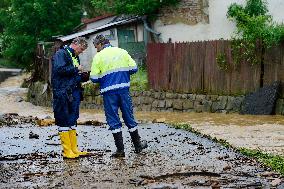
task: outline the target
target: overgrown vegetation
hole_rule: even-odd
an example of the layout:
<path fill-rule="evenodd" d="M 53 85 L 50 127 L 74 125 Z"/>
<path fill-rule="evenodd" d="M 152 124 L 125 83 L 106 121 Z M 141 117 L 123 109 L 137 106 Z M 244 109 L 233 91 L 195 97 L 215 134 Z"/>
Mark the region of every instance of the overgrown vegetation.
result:
<path fill-rule="evenodd" d="M 273 155 L 265 153 L 262 152 L 258 150 L 254 150 L 243 148 L 239 148 L 238 151 L 244 155 L 257 159 L 260 162 L 270 167 L 274 170 L 279 171 L 283 176 L 284 174 L 284 157 L 277 155 Z"/>
<path fill-rule="evenodd" d="M 0 68 L 22 68 L 21 65 L 18 64 L 14 62 L 1 58 L 0 59 Z"/>
<path fill-rule="evenodd" d="M 76 26 L 80 23 L 82 12 L 82 1 L 78 0 L 61 1 L 47 0 L 43 1 L 39 0 L 5 0 L 1 3 L 0 12 L 0 37 L 2 41 L 2 52 L 0 52 L 5 58 L 22 65 L 27 68 L 31 68 L 37 42 L 40 41 L 51 41 L 52 36 L 69 34 L 73 29 Z"/>
<path fill-rule="evenodd" d="M 96 10 L 100 11 L 100 13 L 104 13 L 109 12 L 117 14 L 123 14 L 144 15 L 151 15 L 155 14 L 160 7 L 170 5 L 175 5 L 180 0 L 146 0 L 148 1 L 142 0 L 114 0 L 110 1 L 100 0 L 91 0 L 93 5 Z"/>
<path fill-rule="evenodd" d="M 267 4 L 267 0 L 246 0 L 246 6 L 239 5 L 235 3 L 230 6 L 227 13 L 227 17 L 232 20 L 236 21 L 237 30 L 233 38 L 234 42 L 232 45 L 234 52 L 235 50 L 234 56 L 239 60 L 245 60 L 253 64 L 257 64 L 261 62 L 257 59 L 258 51 L 258 44 L 262 48 L 266 49 L 280 42 L 280 40 L 284 38 L 284 29 L 283 25 L 279 25 L 274 22 L 272 16 L 268 14 Z"/>
<path fill-rule="evenodd" d="M 225 71 L 228 70 L 228 62 L 227 62 L 225 53 L 218 53 L 216 58 L 217 64 L 219 68 L 220 69 Z"/>
<path fill-rule="evenodd" d="M 136 74 L 131 75 L 131 90 L 134 91 L 144 91 L 148 89 L 148 80 L 146 66 L 139 66 L 138 71 Z"/>
<path fill-rule="evenodd" d="M 247 62 L 253 64 L 251 65 L 259 64 L 263 65 L 265 51 L 272 46 L 277 44 L 284 39 L 284 26 L 273 22 L 272 16 L 268 14 L 267 1 L 265 0 L 246 0 L 246 4 L 244 6 L 234 3 L 230 6 L 227 13 L 227 17 L 232 20 L 236 21 L 237 30 L 233 36 L 232 51 L 233 58 L 236 65 L 243 61 Z M 263 74 L 260 80 L 260 86 L 263 87 Z"/>
<path fill-rule="evenodd" d="M 280 173 L 284 176 L 284 158 L 283 156 L 275 155 L 264 153 L 258 150 L 254 150 L 243 148 L 238 148 L 234 147 L 229 143 L 225 140 L 221 139 L 217 139 L 216 137 L 212 137 L 208 135 L 205 135 L 193 128 L 188 124 L 173 124 L 173 128 L 174 127 L 177 129 L 182 129 L 191 132 L 209 139 L 222 145 L 228 148 L 230 148 L 236 151 L 237 152 L 249 157 L 254 158 L 261 163 Z"/>
<path fill-rule="evenodd" d="M 139 66 L 138 72 L 135 74 L 131 75 L 131 82 L 130 90 L 133 91 L 143 91 L 148 90 L 148 83 L 146 67 L 144 66 Z M 100 95 L 99 90 L 99 84 L 94 84 L 90 82 L 84 85 L 84 91 L 85 95 L 97 96 Z"/>

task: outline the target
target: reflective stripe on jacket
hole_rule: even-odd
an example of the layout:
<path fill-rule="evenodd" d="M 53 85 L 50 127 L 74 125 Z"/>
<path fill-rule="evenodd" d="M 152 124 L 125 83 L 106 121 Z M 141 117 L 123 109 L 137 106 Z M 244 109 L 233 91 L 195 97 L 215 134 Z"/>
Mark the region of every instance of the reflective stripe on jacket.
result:
<path fill-rule="evenodd" d="M 52 85 L 53 90 L 63 90 L 72 89 L 76 88 L 81 81 L 81 77 L 80 77 L 78 68 L 74 67 L 72 56 L 67 52 L 66 48 L 62 48 L 57 51 L 52 58 L 52 75 L 51 79 Z"/>
<path fill-rule="evenodd" d="M 103 93 L 114 90 L 121 89 L 130 88 L 130 75 L 137 72 L 137 66 L 135 62 L 128 53 L 128 52 L 123 49 L 115 47 L 106 47 L 101 51 L 96 54 L 93 60 L 90 75 L 91 81 L 96 83 L 100 83 L 100 92 Z"/>
<path fill-rule="evenodd" d="M 65 47 L 70 56 L 71 56 L 73 63 L 74 66 L 77 67 L 80 65 L 78 60 L 77 57 L 74 57 L 71 52 L 67 47 Z"/>

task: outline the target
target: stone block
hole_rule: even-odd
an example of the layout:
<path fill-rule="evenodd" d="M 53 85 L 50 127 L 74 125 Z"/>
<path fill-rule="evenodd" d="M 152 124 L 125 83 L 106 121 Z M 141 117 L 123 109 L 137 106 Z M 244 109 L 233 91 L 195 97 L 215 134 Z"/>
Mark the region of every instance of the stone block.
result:
<path fill-rule="evenodd" d="M 166 100 L 166 108 L 172 108 L 173 106 L 173 100 Z"/>
<path fill-rule="evenodd" d="M 173 100 L 173 108 L 176 110 L 182 110 L 183 108 L 183 101 L 179 99 L 175 99 L 177 100 Z"/>
<path fill-rule="evenodd" d="M 144 104 L 152 104 L 154 100 L 152 97 L 147 97 L 149 96 L 145 97 L 144 98 Z"/>
<path fill-rule="evenodd" d="M 165 108 L 166 106 L 166 101 L 164 100 L 159 100 L 158 105 L 157 107 L 160 108 Z"/>
<path fill-rule="evenodd" d="M 153 108 L 157 108 L 159 103 L 159 101 L 158 100 L 154 100 L 152 104 L 152 105 Z"/>
<path fill-rule="evenodd" d="M 144 94 L 148 97 L 152 96 L 151 95 L 151 91 L 146 91 L 146 94 Z"/>
<path fill-rule="evenodd" d="M 217 100 L 219 96 L 217 95 L 207 95 L 206 98 L 206 100 L 213 101 L 211 102 L 217 101 Z"/>
<path fill-rule="evenodd" d="M 212 101 L 204 100 L 203 105 L 203 110 L 201 111 L 206 112 L 212 112 Z"/>
<path fill-rule="evenodd" d="M 139 105 L 140 105 L 140 99 L 136 97 L 134 98 L 132 98 L 133 105 L 136 105 L 134 106 Z"/>
<path fill-rule="evenodd" d="M 182 99 L 183 95 L 184 94 L 177 94 L 177 98 L 176 96 L 177 99 Z"/>
<path fill-rule="evenodd" d="M 166 96 L 165 92 L 161 92 L 160 99 L 163 100 L 167 97 Z"/>
<path fill-rule="evenodd" d="M 155 100 L 156 99 L 160 99 L 161 95 L 161 93 L 159 92 L 155 92 L 154 95 Z"/>
<path fill-rule="evenodd" d="M 223 109 L 221 110 L 225 109 L 227 104 L 228 98 L 227 96 L 219 96 L 218 98 L 219 104 L 219 108 L 217 109 Z"/>
<path fill-rule="evenodd" d="M 196 94 L 189 94 L 187 95 L 188 97 L 187 98 L 191 100 L 195 100 L 196 98 Z"/>
<path fill-rule="evenodd" d="M 183 103 L 183 108 L 184 110 L 193 109 L 194 107 L 194 102 L 191 100 L 184 100 Z"/>
<path fill-rule="evenodd" d="M 188 95 L 186 94 L 181 94 L 181 99 L 187 99 L 188 97 Z"/>
<path fill-rule="evenodd" d="M 196 99 L 195 100 L 199 102 L 204 102 L 202 101 L 206 99 L 206 96 L 204 95 L 196 95 Z"/>
<path fill-rule="evenodd" d="M 172 99 L 176 97 L 176 94 L 172 93 L 167 93 L 169 92 L 165 93 L 165 97 L 168 99 Z"/>
<path fill-rule="evenodd" d="M 141 110 L 144 111 L 151 111 L 151 105 L 146 105 L 142 106 Z"/>

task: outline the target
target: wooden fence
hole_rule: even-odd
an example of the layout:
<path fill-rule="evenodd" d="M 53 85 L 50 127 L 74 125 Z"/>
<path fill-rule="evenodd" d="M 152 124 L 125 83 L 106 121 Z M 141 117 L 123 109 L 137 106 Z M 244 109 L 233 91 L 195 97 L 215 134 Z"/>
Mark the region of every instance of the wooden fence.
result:
<path fill-rule="evenodd" d="M 233 64 L 233 60 L 231 52 L 230 41 L 222 40 L 210 41 L 183 43 L 154 43 L 148 44 L 147 51 L 147 60 L 148 76 L 151 89 L 187 93 L 221 94 L 228 95 L 237 95 L 255 91 L 260 87 L 260 75 L 261 70 L 260 65 L 255 65 L 253 66 L 247 62 L 242 62 L 237 66 Z M 284 81 L 284 46 L 282 45 L 272 48 L 265 54 L 264 77 L 264 84 L 271 84 L 272 82 L 277 80 Z M 226 62 L 228 66 L 227 70 L 221 69 L 217 62 L 216 57 L 221 54 L 224 54 Z"/>

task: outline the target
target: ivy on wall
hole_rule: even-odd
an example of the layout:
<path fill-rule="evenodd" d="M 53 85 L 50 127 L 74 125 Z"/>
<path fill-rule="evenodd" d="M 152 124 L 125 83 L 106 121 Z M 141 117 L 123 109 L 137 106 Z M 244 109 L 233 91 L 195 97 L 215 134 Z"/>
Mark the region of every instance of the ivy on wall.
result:
<path fill-rule="evenodd" d="M 156 13 L 159 8 L 163 6 L 174 5 L 180 1 L 178 0 L 146 0 L 148 1 L 142 0 L 114 0 L 110 1 L 102 0 L 91 0 L 94 7 L 97 11 L 102 13 L 109 12 L 117 14 L 124 14 L 145 15 L 152 15 Z"/>

